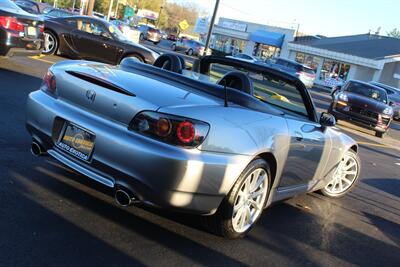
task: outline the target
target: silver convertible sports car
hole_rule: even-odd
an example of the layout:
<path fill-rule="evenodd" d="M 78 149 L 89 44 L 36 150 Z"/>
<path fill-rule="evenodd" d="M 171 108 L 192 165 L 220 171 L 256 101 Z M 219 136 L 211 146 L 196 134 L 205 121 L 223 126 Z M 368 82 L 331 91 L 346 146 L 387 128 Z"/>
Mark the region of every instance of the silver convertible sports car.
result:
<path fill-rule="evenodd" d="M 129 59 L 123 60 L 119 66 L 115 66 L 87 61 L 65 61 L 56 64 L 49 69 L 39 90 L 31 93 L 28 98 L 26 126 L 33 139 L 31 150 L 34 155 L 49 155 L 74 170 L 114 190 L 116 203 L 123 206 L 140 203 L 197 214 L 203 217 L 209 230 L 229 238 L 242 237 L 254 226 L 265 208 L 276 202 L 307 192 L 318 191 L 329 197 L 340 197 L 350 191 L 359 177 L 360 163 L 357 153 L 358 147 L 355 141 L 346 135 L 331 128 L 335 123 L 334 117 L 327 113 L 318 114 L 308 92 L 301 81 L 297 78 L 265 66 L 222 57 L 206 56 L 195 62 L 190 69 L 186 68 L 183 59 L 176 55 L 164 54 L 157 59 L 154 65 L 148 65 Z"/>

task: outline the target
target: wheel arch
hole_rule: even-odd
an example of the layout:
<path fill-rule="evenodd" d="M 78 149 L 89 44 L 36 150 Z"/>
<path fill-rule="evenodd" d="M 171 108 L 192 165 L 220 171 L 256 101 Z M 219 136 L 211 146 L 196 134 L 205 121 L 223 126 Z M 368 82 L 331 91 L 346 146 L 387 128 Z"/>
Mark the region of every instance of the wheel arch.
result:
<path fill-rule="evenodd" d="M 276 178 L 277 168 L 277 162 L 275 156 L 270 152 L 264 152 L 262 153 L 257 155 L 257 157 L 262 159 L 267 162 L 270 168 L 271 175 L 270 188 L 271 189 L 273 184 L 274 184 Z"/>
<path fill-rule="evenodd" d="M 145 61 L 145 57 L 139 53 L 138 52 L 134 52 L 130 51 L 128 52 L 126 52 L 122 55 L 120 60 L 118 61 L 120 62 L 127 57 L 132 56 L 136 56 L 141 58 L 143 63 L 147 62 Z"/>

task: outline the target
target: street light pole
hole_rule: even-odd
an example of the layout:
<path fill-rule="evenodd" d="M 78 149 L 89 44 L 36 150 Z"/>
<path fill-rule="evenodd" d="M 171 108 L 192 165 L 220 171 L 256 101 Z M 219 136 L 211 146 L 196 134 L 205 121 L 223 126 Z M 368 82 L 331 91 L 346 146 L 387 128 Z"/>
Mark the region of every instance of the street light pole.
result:
<path fill-rule="evenodd" d="M 108 22 L 110 19 L 113 5 L 113 0 L 111 0 L 110 3 L 109 9 L 107 17 Z"/>
<path fill-rule="evenodd" d="M 157 22 L 156 28 L 159 28 L 160 19 L 163 8 L 163 6 L 160 7 L 160 8 L 158 17 Z"/>
<path fill-rule="evenodd" d="M 215 6 L 211 20 L 207 36 L 205 47 L 205 53 L 207 53 L 210 43 L 212 32 L 214 25 L 218 9 L 220 0 L 216 0 Z"/>

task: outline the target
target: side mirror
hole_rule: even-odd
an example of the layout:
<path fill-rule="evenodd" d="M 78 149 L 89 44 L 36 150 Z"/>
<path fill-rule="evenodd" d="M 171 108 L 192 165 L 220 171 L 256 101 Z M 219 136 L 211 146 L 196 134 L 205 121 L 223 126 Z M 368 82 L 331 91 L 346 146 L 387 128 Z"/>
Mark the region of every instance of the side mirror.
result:
<path fill-rule="evenodd" d="M 334 116 L 333 115 L 326 112 L 322 112 L 321 116 L 320 117 L 319 123 L 320 123 L 322 127 L 331 127 L 336 125 L 336 120 Z"/>

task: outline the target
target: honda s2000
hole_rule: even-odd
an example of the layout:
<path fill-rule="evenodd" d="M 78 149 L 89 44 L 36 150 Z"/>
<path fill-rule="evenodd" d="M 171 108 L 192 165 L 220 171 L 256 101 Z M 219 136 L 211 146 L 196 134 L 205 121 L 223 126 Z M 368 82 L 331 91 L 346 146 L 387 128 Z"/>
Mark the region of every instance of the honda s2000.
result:
<path fill-rule="evenodd" d="M 27 127 L 33 139 L 32 152 L 36 155 L 49 155 L 78 172 L 114 190 L 116 203 L 125 206 L 138 202 L 181 211 L 193 213 L 203 216 L 210 231 L 231 238 L 243 237 L 256 223 L 265 208 L 273 203 L 305 192 L 318 191 L 329 197 L 339 197 L 349 192 L 359 178 L 360 164 L 357 154 L 358 147 L 355 141 L 346 135 L 330 128 L 336 123 L 334 117 L 326 112 L 318 115 L 309 94 L 300 80 L 293 76 L 265 66 L 232 59 L 210 56 L 204 57 L 194 64 L 192 69 L 186 69 L 183 59 L 175 55 L 165 54 L 157 59 L 154 65 L 148 65 L 129 59 L 123 60 L 118 67 L 87 61 L 63 61 L 50 68 L 40 89 L 30 94 L 27 103 Z"/>

